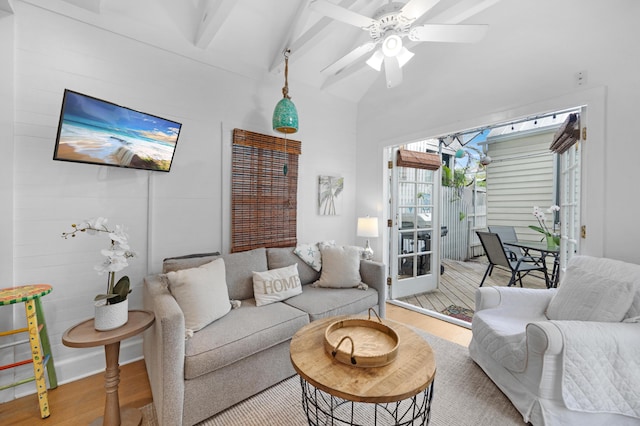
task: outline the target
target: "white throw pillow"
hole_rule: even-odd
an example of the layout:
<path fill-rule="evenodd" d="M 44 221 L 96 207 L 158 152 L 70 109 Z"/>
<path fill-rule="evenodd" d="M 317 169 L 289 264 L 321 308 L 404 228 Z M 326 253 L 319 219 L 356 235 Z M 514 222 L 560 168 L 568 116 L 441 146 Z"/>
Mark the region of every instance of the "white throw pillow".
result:
<path fill-rule="evenodd" d="M 338 288 L 351 288 L 361 286 L 360 263 L 362 248 L 351 246 L 323 246 L 321 249 L 323 266 L 320 279 L 313 284 L 315 287 Z"/>
<path fill-rule="evenodd" d="M 302 293 L 302 288 L 297 267 L 297 263 L 287 267 L 270 270 L 263 272 L 253 272 L 253 281 L 254 297 L 256 301 L 256 306 L 261 306 L 287 299 L 291 297 Z"/>
<path fill-rule="evenodd" d="M 302 260 L 312 268 L 319 272 L 322 267 L 322 259 L 321 254 L 320 247 L 327 246 L 331 246 L 335 245 L 335 241 L 331 240 L 312 244 L 298 244 L 295 248 L 293 252 Z"/>
<path fill-rule="evenodd" d="M 231 309 L 226 282 L 224 260 L 220 258 L 199 267 L 169 272 L 166 274 L 169 284 L 169 289 L 183 312 L 185 319 L 185 328 L 194 332 L 203 328 L 207 325 L 227 314 Z"/>
<path fill-rule="evenodd" d="M 560 284 L 557 292 L 548 305 L 546 315 L 551 320 L 567 320 L 613 322 L 621 322 L 631 305 L 635 289 L 632 282 L 615 281 L 605 277 L 585 271 L 574 266 L 569 266 L 566 272 L 565 278 Z"/>

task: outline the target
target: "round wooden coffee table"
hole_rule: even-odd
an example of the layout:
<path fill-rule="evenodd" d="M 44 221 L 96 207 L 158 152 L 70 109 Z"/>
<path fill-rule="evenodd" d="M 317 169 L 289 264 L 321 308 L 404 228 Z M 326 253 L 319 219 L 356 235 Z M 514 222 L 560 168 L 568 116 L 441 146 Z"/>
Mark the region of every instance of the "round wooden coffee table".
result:
<path fill-rule="evenodd" d="M 436 370 L 434 353 L 424 338 L 404 325 L 385 319 L 383 323 L 395 330 L 399 337 L 399 345 L 396 359 L 388 365 L 377 367 L 357 367 L 337 361 L 324 349 L 324 332 L 331 323 L 354 316 L 340 316 L 314 321 L 298 331 L 291 340 L 290 354 L 293 367 L 300 376 L 303 394 L 303 407 L 310 425 L 332 424 L 347 425 L 373 425 L 378 424 L 411 425 L 428 425 L 434 380 Z"/>

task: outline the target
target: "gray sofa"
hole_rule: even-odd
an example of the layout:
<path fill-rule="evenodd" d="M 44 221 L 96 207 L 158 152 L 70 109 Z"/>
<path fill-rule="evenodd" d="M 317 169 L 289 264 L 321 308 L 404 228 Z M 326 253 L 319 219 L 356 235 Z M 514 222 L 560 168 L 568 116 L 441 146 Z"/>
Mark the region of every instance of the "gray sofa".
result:
<path fill-rule="evenodd" d="M 295 374 L 289 358 L 289 342 L 297 330 L 311 321 L 329 316 L 366 313 L 371 306 L 384 318 L 386 273 L 383 263 L 361 260 L 360 265 L 360 276 L 369 289 L 350 288 L 346 289 L 316 288 L 309 285 L 321 276 L 293 253 L 293 248 L 261 248 L 245 252 L 223 255 L 226 271 L 226 280 L 230 299 L 240 300 L 242 305 L 185 339 L 185 322 L 183 313 L 169 290 L 163 274 L 149 275 L 144 280 L 144 308 L 155 313 L 156 322 L 144 335 L 144 355 L 158 421 L 160 426 L 193 425 Z M 297 262 L 303 293 L 286 300 L 258 307 L 253 298 L 252 271 L 260 272 L 292 265 Z M 213 260 L 215 256 L 166 260 L 163 264 L 163 273 L 200 266 Z"/>

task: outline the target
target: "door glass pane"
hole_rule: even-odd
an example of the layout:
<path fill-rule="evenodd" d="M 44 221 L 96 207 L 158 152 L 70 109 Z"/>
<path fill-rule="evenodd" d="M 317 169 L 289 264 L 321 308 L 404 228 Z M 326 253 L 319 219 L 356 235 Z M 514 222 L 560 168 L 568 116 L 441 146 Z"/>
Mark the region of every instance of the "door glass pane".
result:
<path fill-rule="evenodd" d="M 417 274 L 418 276 L 423 275 L 427 275 L 431 273 L 431 254 L 425 254 L 417 256 Z"/>
<path fill-rule="evenodd" d="M 423 182 L 427 182 L 431 183 L 433 182 L 433 178 L 434 172 L 430 170 L 418 169 L 416 171 L 416 181 Z"/>
<path fill-rule="evenodd" d="M 430 184 L 426 184 L 418 183 L 416 190 L 417 191 L 416 198 L 416 204 L 418 205 L 431 206 L 433 201 L 432 198 L 432 192 L 433 186 Z"/>
<path fill-rule="evenodd" d="M 415 183 L 401 183 L 398 185 L 399 195 L 399 205 L 415 205 Z"/>
<path fill-rule="evenodd" d="M 432 228 L 432 207 L 420 207 L 415 210 L 417 210 L 417 228 L 419 229 Z"/>
<path fill-rule="evenodd" d="M 399 254 L 405 254 L 414 253 L 415 247 L 414 235 L 414 231 L 413 230 L 409 231 L 402 231 L 399 233 L 400 239 L 399 243 L 400 247 Z"/>
<path fill-rule="evenodd" d="M 415 228 L 414 222 L 415 224 L 415 208 L 411 207 L 404 207 L 398 209 L 398 224 L 400 229 L 404 230 L 411 229 Z"/>
<path fill-rule="evenodd" d="M 415 172 L 416 170 L 412 168 L 399 167 L 398 169 L 398 173 L 399 173 L 398 177 L 400 181 L 415 181 Z"/>
<path fill-rule="evenodd" d="M 414 272 L 413 268 L 414 262 L 414 256 L 400 256 L 398 259 L 398 271 L 399 279 L 410 278 L 414 276 Z"/>

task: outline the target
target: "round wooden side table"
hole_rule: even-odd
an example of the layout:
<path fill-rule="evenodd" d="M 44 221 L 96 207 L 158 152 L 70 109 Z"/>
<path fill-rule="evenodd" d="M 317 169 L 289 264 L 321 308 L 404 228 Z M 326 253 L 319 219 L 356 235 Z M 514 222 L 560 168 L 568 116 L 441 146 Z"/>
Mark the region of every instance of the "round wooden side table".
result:
<path fill-rule="evenodd" d="M 434 353 L 424 338 L 404 325 L 386 319 L 383 323 L 392 328 L 399 335 L 399 345 L 396 359 L 388 365 L 377 367 L 358 367 L 342 363 L 329 355 L 324 346 L 324 332 L 331 323 L 354 316 L 341 316 L 317 320 L 300 329 L 292 339 L 290 347 L 291 362 L 301 379 L 303 405 L 310 425 L 338 424 L 343 425 L 368 425 L 383 424 L 406 425 L 427 425 L 429 421 L 434 379 L 436 370 Z"/>
<path fill-rule="evenodd" d="M 94 327 L 94 318 L 89 319 L 68 329 L 63 335 L 62 340 L 63 344 L 70 347 L 85 348 L 99 346 L 104 346 L 106 359 L 105 381 L 106 397 L 104 416 L 92 421 L 91 426 L 103 425 L 108 426 L 139 426 L 142 421 L 142 413 L 137 409 L 130 408 L 120 409 L 118 393 L 119 375 L 119 357 L 120 341 L 141 333 L 152 325 L 155 319 L 153 313 L 141 310 L 130 310 L 128 316 L 128 323 L 118 328 L 107 331 L 96 331 Z"/>

